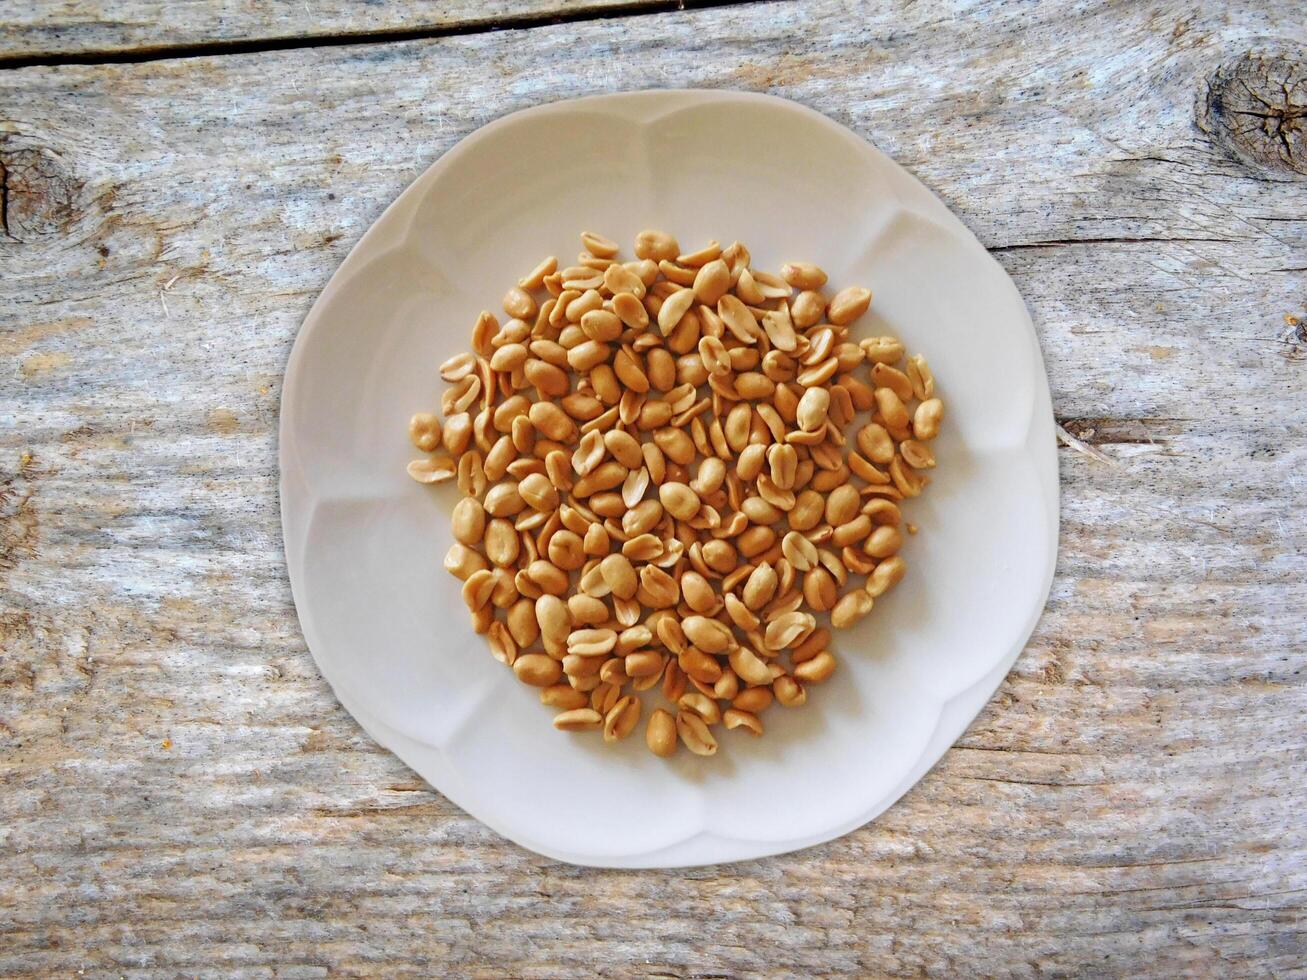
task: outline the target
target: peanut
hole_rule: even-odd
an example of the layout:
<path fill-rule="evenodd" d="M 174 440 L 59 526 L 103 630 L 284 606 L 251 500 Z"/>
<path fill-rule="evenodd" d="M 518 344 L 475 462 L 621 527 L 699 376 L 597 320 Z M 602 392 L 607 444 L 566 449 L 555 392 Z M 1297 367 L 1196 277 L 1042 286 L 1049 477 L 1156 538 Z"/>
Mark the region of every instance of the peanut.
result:
<path fill-rule="evenodd" d="M 645 742 L 657 756 L 672 755 L 679 740 L 696 756 L 716 753 L 715 725 L 762 735 L 760 715 L 774 700 L 789 708 L 805 703 L 807 686 L 830 678 L 837 661 L 813 613 L 829 613 L 833 628 L 851 627 L 904 576 L 904 523 L 897 501 L 920 495 L 937 460 L 928 443 L 939 434 L 944 411 L 927 361 L 892 337 L 851 338 L 848 326 L 869 310 L 871 291 L 854 285 L 823 296 L 827 273 L 811 263 L 786 262 L 779 277 L 751 267 L 750 251 L 739 241 L 724 249 L 715 241 L 688 253 L 666 232 L 645 230 L 636 237 L 634 262 L 622 262 L 617 243 L 593 231 L 582 232 L 578 263 L 564 269 L 549 255 L 502 295 L 505 323 L 483 311 L 472 329 L 471 349 L 441 363 L 443 419 L 423 411 L 409 418 L 409 440 L 428 457 L 407 464 L 411 477 L 426 484 L 456 480 L 462 495 L 450 516 L 455 543 L 444 560 L 492 653 L 558 712 L 554 725 L 569 732 L 600 728 L 609 743 L 630 735 L 641 719 L 639 692 L 657 687 L 676 709 L 651 712 Z M 873 416 L 850 438 L 843 429 L 868 410 Z"/>

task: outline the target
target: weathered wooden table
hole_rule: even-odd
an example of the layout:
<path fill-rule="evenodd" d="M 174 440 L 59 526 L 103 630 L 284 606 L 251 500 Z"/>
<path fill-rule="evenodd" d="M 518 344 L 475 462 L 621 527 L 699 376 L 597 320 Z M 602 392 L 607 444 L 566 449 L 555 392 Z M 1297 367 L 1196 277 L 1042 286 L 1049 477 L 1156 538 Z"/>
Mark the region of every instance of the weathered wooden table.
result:
<path fill-rule="evenodd" d="M 1307 968 L 1307 518 L 1307 11 L 1300 2 L 883 4 L 600 2 L 509 0 L 372 4 L 37 0 L 0 7 L 0 796 L 0 974 L 570 976 L 1287 974 Z M 932 774 L 872 826 L 807 852 L 737 866 L 661 873 L 601 872 L 558 865 L 506 843 L 441 798 L 362 734 L 319 678 L 298 630 L 283 565 L 277 503 L 276 426 L 281 375 L 296 327 L 333 269 L 388 201 L 455 140 L 509 110 L 597 91 L 687 85 L 771 91 L 819 109 L 892 153 L 954 208 L 1015 277 L 1041 334 L 1064 438 L 1062 556 L 1041 626 L 994 701 Z"/>

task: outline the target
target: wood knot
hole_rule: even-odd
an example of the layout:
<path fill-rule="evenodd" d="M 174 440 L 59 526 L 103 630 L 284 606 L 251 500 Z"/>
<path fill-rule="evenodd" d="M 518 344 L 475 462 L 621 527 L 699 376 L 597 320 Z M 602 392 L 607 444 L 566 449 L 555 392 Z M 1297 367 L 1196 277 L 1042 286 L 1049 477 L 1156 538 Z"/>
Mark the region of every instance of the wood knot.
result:
<path fill-rule="evenodd" d="M 1254 168 L 1307 175 L 1307 53 L 1269 52 L 1247 52 L 1233 61 L 1220 65 L 1209 77 L 1198 108 L 1198 125 L 1211 139 L 1244 164 Z"/>
<path fill-rule="evenodd" d="M 64 156 L 51 148 L 21 134 L 0 132 L 0 242 L 27 243 L 61 235 L 78 217 L 78 202 L 84 184 L 71 173 Z"/>

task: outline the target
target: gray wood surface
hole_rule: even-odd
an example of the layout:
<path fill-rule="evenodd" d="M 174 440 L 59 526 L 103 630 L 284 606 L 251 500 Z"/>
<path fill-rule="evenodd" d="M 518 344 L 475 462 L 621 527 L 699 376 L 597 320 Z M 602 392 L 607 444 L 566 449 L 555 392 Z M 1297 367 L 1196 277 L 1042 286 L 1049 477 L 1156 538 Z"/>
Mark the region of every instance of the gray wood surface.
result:
<path fill-rule="evenodd" d="M 430 34 L 499 29 L 506 25 L 546 24 L 555 19 L 603 16 L 614 12 L 669 7 L 667 0 L 406 0 L 402 3 L 379 3 L 368 0 L 20 0 L 0 8 L 0 59 L 71 59 L 92 61 L 101 56 L 148 58 L 162 49 L 197 49 L 247 43 L 264 47 L 305 46 L 308 39 L 347 42 L 361 35 Z"/>
<path fill-rule="evenodd" d="M 1301 975 L 1307 966 L 1307 695 L 1307 518 L 1307 152 L 1303 151 L 1307 14 L 1291 0 L 1208 6 L 1169 2 L 862 6 L 805 0 L 409 42 L 0 72 L 0 615 L 0 975 L 392 976 Z M 894 155 L 947 201 L 1014 276 L 1041 334 L 1065 447 L 1061 557 L 1047 613 L 999 694 L 933 772 L 874 825 L 800 854 L 726 867 L 670 872 L 603 872 L 564 867 L 508 844 L 448 803 L 362 734 L 319 678 L 296 625 L 280 547 L 275 436 L 281 373 L 297 326 L 331 272 L 388 201 L 456 139 L 511 109 L 587 93 L 670 84 L 772 91 L 819 109 Z"/>

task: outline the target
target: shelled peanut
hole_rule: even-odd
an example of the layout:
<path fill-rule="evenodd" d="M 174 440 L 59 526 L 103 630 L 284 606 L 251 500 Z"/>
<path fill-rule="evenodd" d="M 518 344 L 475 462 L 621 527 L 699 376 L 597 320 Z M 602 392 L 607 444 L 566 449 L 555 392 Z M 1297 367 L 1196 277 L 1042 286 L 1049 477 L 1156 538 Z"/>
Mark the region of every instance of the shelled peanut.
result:
<path fill-rule="evenodd" d="M 621 261 L 615 241 L 584 231 L 578 263 L 562 269 L 548 256 L 502 297 L 506 322 L 484 311 L 473 326 L 471 350 L 442 364 L 444 423 L 428 412 L 412 416 L 409 438 L 425 455 L 409 464 L 408 473 L 423 484 L 455 480 L 463 495 L 452 513 L 454 544 L 444 560 L 493 655 L 539 692 L 561 731 L 600 730 L 606 742 L 626 738 L 642 719 L 640 692 L 658 688 L 673 710 L 654 709 L 646 723 L 646 743 L 656 756 L 672 755 L 679 741 L 698 756 L 717 752 L 716 726 L 762 735 L 761 714 L 774 702 L 794 708 L 837 669 L 828 629 L 853 626 L 904 574 L 901 500 L 920 495 L 936 462 L 929 443 L 939 431 L 944 411 L 927 361 L 890 336 L 850 340 L 850 325 L 869 309 L 871 292 L 855 285 L 825 297 L 826 273 L 807 262 L 786 263 L 778 277 L 755 269 L 741 242 L 683 253 L 674 237 L 651 229 L 635 237 L 635 261 Z"/>

